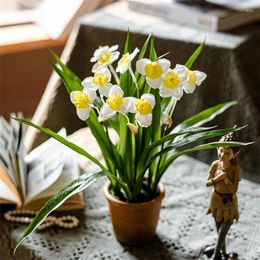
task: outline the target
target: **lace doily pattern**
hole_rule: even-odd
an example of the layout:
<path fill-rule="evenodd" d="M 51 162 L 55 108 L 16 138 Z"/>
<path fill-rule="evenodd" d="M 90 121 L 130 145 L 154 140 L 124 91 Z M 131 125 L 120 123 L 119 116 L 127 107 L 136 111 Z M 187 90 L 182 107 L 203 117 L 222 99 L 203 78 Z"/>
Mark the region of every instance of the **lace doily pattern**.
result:
<path fill-rule="evenodd" d="M 157 229 L 157 235 L 151 244 L 143 247 L 124 247 L 116 241 L 110 221 L 107 207 L 102 188 L 105 180 L 95 183 L 84 192 L 86 206 L 84 212 L 75 212 L 80 219 L 80 227 L 72 230 L 52 229 L 41 232 L 36 232 L 23 242 L 23 250 L 33 251 L 34 259 L 67 259 L 71 260 L 78 259 L 93 259 L 116 260 L 145 259 L 149 260 L 170 259 L 180 260 L 185 259 L 207 259 L 202 253 L 204 247 L 215 243 L 217 237 L 213 217 L 206 214 L 210 196 L 210 188 L 205 188 L 205 183 L 209 166 L 189 157 L 184 156 L 175 161 L 162 180 L 166 187 L 166 194 L 163 204 Z M 259 202 L 260 192 L 259 185 L 242 179 L 239 187 L 238 196 L 240 215 L 239 222 L 233 224 L 227 237 L 227 252 L 234 251 L 238 253 L 241 260 L 253 260 L 260 259 L 260 213 Z M 13 241 L 17 242 L 23 231 L 23 227 L 12 224 L 11 234 Z"/>

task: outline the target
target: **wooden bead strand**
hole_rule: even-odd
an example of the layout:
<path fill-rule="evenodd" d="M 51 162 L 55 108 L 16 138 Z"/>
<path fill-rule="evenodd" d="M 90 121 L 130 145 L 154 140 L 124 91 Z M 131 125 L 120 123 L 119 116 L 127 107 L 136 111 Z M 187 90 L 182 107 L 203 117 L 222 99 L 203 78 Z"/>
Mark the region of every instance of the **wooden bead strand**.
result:
<path fill-rule="evenodd" d="M 38 230 L 43 230 L 52 226 L 57 226 L 66 229 L 71 229 L 77 227 L 79 224 L 79 219 L 74 216 L 68 215 L 66 216 L 58 217 L 52 216 L 48 216 L 45 220 L 40 226 L 39 224 Z M 19 209 L 15 210 L 11 210 L 5 213 L 4 216 L 7 221 L 19 223 L 23 224 L 27 224 L 31 223 L 34 217 L 36 216 L 37 212 L 35 211 L 24 209 Z"/>

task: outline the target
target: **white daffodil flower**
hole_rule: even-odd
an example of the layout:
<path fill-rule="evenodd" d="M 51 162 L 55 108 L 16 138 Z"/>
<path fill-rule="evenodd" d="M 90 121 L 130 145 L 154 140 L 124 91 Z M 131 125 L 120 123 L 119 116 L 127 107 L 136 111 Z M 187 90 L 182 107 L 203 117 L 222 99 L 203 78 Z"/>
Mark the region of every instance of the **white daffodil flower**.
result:
<path fill-rule="evenodd" d="M 120 60 L 118 61 L 118 65 L 116 69 L 116 72 L 118 72 L 122 74 L 126 72 L 129 68 L 130 70 L 132 60 L 134 59 L 137 54 L 138 54 L 139 50 L 140 49 L 136 48 L 135 49 L 130 55 L 128 52 L 124 54 Z"/>
<path fill-rule="evenodd" d="M 78 117 L 82 120 L 84 121 L 89 117 L 89 113 L 92 105 L 96 97 L 96 92 L 92 90 L 84 88 L 83 91 L 74 91 L 70 93 L 70 98 L 71 102 L 75 105 Z"/>
<path fill-rule="evenodd" d="M 202 82 L 207 76 L 205 73 L 197 70 L 192 71 L 185 67 L 186 69 L 187 80 L 186 81 L 183 85 L 183 88 L 184 90 L 187 94 L 192 93 L 193 93 L 196 87 L 196 86 L 200 86 Z M 182 67 L 182 65 L 176 65 L 176 67 Z"/>
<path fill-rule="evenodd" d="M 113 85 L 110 90 L 105 104 L 101 107 L 100 112 L 99 121 L 102 121 L 106 119 L 110 118 L 116 115 L 118 113 L 117 112 L 125 114 L 131 111 L 132 110 L 133 104 L 130 98 L 124 97 L 126 98 L 123 97 L 124 93 L 122 89 L 117 85 Z"/>
<path fill-rule="evenodd" d="M 108 68 L 104 67 L 94 74 L 94 77 L 89 77 L 85 78 L 82 82 L 83 87 L 94 90 L 94 91 L 99 90 L 99 93 L 104 96 L 107 97 L 110 89 L 111 89 L 112 85 L 113 84 L 109 83 L 111 79 L 111 74 Z"/>
<path fill-rule="evenodd" d="M 136 113 L 135 118 L 139 125 L 143 127 L 147 127 L 151 125 L 152 123 L 152 109 L 154 108 L 155 104 L 155 100 L 154 95 L 150 94 L 143 94 L 140 98 L 140 99 L 135 98 L 131 98 L 134 103 L 133 110 L 132 108 L 131 112 Z"/>
<path fill-rule="evenodd" d="M 146 80 L 148 84 L 151 88 L 159 88 L 159 87 L 161 83 L 161 76 L 169 69 L 171 64 L 169 60 L 165 59 L 160 59 L 154 62 L 153 62 L 148 59 L 144 58 L 137 61 L 136 66 L 136 70 L 142 75 L 146 76 Z"/>
<path fill-rule="evenodd" d="M 92 57 L 90 61 L 95 63 L 92 69 L 93 74 L 94 73 L 107 66 L 111 64 L 116 60 L 117 60 L 120 54 L 118 51 L 115 51 L 118 49 L 118 45 L 114 45 L 110 47 L 108 46 L 101 46 L 94 52 L 94 56 Z"/>
<path fill-rule="evenodd" d="M 175 69 L 169 69 L 162 77 L 162 79 L 160 87 L 160 96 L 163 97 L 174 97 L 178 100 L 180 100 L 183 95 L 183 83 L 187 80 L 186 67 L 182 65 L 178 65 L 180 66 L 173 68 Z"/>

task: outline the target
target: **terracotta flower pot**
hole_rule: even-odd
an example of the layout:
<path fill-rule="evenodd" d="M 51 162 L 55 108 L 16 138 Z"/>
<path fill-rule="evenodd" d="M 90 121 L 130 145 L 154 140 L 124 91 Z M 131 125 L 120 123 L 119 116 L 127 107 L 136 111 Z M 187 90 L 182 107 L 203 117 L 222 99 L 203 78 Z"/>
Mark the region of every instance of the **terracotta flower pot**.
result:
<path fill-rule="evenodd" d="M 121 244 L 134 246 L 146 244 L 151 241 L 155 234 L 160 212 L 162 198 L 163 200 L 165 193 L 164 187 L 160 182 L 159 186 L 160 194 L 155 198 L 150 201 L 141 203 L 131 203 L 123 202 L 117 199 L 111 195 L 109 191 L 110 185 L 111 183 L 107 182 L 104 188 L 104 193 L 109 205 L 110 215 L 116 238 Z"/>

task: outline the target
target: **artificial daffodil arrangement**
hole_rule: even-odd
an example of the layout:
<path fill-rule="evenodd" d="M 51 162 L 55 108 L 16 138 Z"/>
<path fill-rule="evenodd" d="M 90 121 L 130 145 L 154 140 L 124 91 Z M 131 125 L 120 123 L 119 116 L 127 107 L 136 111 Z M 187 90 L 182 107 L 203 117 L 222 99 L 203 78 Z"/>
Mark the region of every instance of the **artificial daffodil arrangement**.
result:
<path fill-rule="evenodd" d="M 174 115 L 174 109 L 184 95 L 191 94 L 200 87 L 206 76 L 204 72 L 190 68 L 203 50 L 204 43 L 200 45 L 188 59 L 184 65 L 172 65 L 170 60 L 166 59 L 167 54 L 158 57 L 155 49 L 153 36 L 149 36 L 140 51 L 137 47 L 132 52 L 131 47 L 130 33 L 128 32 L 123 54 L 120 58 L 119 45 L 98 47 L 90 61 L 94 63 L 92 70 L 93 75 L 81 80 L 53 53 L 56 63 L 50 60 L 51 65 L 63 81 L 80 120 L 86 121 L 101 150 L 105 163 L 104 164 L 80 147 L 64 138 L 47 128 L 41 127 L 23 119 L 17 119 L 26 124 L 36 128 L 94 162 L 101 170 L 97 172 L 84 174 L 63 189 L 48 201 L 25 231 L 17 246 L 33 231 L 40 225 L 49 214 L 71 196 L 85 189 L 93 182 L 105 176 L 111 181 L 111 193 L 121 200 L 132 203 L 136 203 L 150 200 L 157 196 L 157 186 L 166 170 L 179 156 L 195 151 L 226 146 L 243 146 L 248 144 L 240 142 L 212 142 L 205 143 L 205 140 L 224 135 L 231 132 L 238 131 L 243 127 L 219 129 L 203 126 L 232 106 L 237 102 L 223 103 L 207 109 L 176 125 L 171 122 Z M 117 132 L 119 139 L 118 143 L 114 145 L 109 136 L 108 128 L 112 128 Z M 197 144 L 200 140 L 204 140 L 204 144 Z"/>

